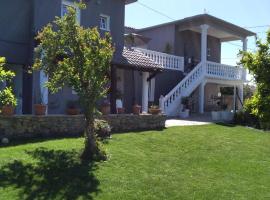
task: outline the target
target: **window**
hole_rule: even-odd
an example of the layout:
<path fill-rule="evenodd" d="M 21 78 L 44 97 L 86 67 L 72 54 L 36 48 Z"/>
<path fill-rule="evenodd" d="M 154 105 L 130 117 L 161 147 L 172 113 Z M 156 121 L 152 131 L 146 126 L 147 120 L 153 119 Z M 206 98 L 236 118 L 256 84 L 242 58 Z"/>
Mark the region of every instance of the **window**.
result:
<path fill-rule="evenodd" d="M 79 7 L 74 4 L 75 3 L 67 0 L 62 0 L 61 11 L 61 15 L 62 17 L 68 13 L 68 8 L 71 7 L 75 8 L 77 17 L 77 21 L 80 25 L 80 11 Z"/>
<path fill-rule="evenodd" d="M 106 15 L 101 14 L 100 17 L 100 28 L 101 30 L 110 31 L 110 17 Z"/>

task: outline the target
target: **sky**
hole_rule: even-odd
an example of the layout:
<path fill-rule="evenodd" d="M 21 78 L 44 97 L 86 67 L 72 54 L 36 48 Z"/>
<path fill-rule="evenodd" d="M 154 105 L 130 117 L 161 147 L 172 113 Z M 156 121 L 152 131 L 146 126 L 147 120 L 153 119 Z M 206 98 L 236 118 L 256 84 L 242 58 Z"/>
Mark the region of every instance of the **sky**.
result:
<path fill-rule="evenodd" d="M 142 28 L 164 23 L 207 12 L 209 14 L 242 27 L 255 27 L 247 29 L 257 33 L 257 38 L 265 39 L 266 35 L 266 31 L 270 28 L 270 0 L 137 0 L 140 1 L 126 6 L 126 26 L 137 28 Z M 231 42 L 222 44 L 222 56 L 221 62 L 224 64 L 235 65 L 240 60 L 237 57 L 239 50 L 242 49 L 242 42 L 238 41 Z M 251 36 L 248 40 L 248 51 L 255 51 L 255 38 Z M 162 13 L 160 14 L 151 10 L 150 8 L 158 11 Z M 146 9 L 146 6 L 151 7 Z M 258 26 L 264 26 L 262 27 L 256 27 Z M 144 6 L 139 3 L 146 5 Z"/>

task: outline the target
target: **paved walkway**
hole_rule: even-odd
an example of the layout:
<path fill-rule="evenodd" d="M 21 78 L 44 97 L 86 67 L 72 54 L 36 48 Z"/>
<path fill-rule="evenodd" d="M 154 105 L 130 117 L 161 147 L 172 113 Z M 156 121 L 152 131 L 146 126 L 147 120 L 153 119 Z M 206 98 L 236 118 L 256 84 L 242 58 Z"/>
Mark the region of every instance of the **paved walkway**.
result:
<path fill-rule="evenodd" d="M 204 125 L 213 123 L 212 119 L 211 118 L 211 114 L 209 113 L 205 113 L 207 114 L 195 114 L 190 117 L 186 119 L 174 118 L 166 120 L 166 127 L 181 126 L 187 126 Z"/>

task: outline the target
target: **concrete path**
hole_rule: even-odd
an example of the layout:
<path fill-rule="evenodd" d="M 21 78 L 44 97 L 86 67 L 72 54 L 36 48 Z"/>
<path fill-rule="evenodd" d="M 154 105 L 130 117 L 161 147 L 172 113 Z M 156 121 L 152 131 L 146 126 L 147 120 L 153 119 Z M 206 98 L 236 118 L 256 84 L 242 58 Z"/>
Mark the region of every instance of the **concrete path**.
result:
<path fill-rule="evenodd" d="M 174 118 L 166 120 L 166 124 L 165 125 L 166 127 L 183 126 L 190 126 L 203 125 L 212 124 L 213 122 L 211 118 L 211 117 L 210 113 L 207 113 L 202 115 L 200 114 L 192 115 L 192 116 L 186 119 Z"/>

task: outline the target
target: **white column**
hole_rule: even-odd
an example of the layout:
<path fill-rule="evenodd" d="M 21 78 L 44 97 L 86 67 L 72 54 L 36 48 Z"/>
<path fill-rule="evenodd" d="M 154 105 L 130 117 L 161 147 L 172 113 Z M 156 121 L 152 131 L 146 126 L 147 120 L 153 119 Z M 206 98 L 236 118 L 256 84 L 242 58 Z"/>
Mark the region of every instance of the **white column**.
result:
<path fill-rule="evenodd" d="M 234 89 L 233 102 L 233 110 L 235 114 L 236 111 L 236 87 L 234 84 Z"/>
<path fill-rule="evenodd" d="M 204 96 L 205 90 L 205 82 L 202 82 L 199 87 L 199 110 L 200 114 L 203 114 L 204 112 L 204 104 L 205 94 Z"/>
<path fill-rule="evenodd" d="M 242 49 L 245 53 L 247 51 L 247 47 L 248 39 L 247 38 L 243 38 L 242 41 L 243 45 Z M 247 73 L 245 68 L 243 68 L 242 73 L 243 73 L 242 76 L 243 81 L 246 81 L 246 75 Z"/>
<path fill-rule="evenodd" d="M 207 60 L 207 34 L 209 26 L 210 25 L 203 24 L 205 25 L 201 25 L 201 60 L 204 64 Z"/>
<path fill-rule="evenodd" d="M 45 105 L 48 105 L 48 89 L 45 85 L 48 81 L 48 77 L 46 75 L 42 69 L 40 72 L 40 89 L 41 101 L 43 102 L 39 102 Z M 48 109 L 47 107 L 46 114 L 47 114 Z"/>
<path fill-rule="evenodd" d="M 143 72 L 142 77 L 142 113 L 146 114 L 147 112 L 148 114 L 148 98 L 149 86 L 149 82 L 147 80 L 149 76 L 149 72 Z"/>
<path fill-rule="evenodd" d="M 164 97 L 162 94 L 159 99 L 159 106 L 163 113 L 165 113 L 164 102 Z"/>
<path fill-rule="evenodd" d="M 247 47 L 248 39 L 247 38 L 243 38 L 242 40 L 243 46 L 242 50 L 245 51 L 247 51 Z"/>

